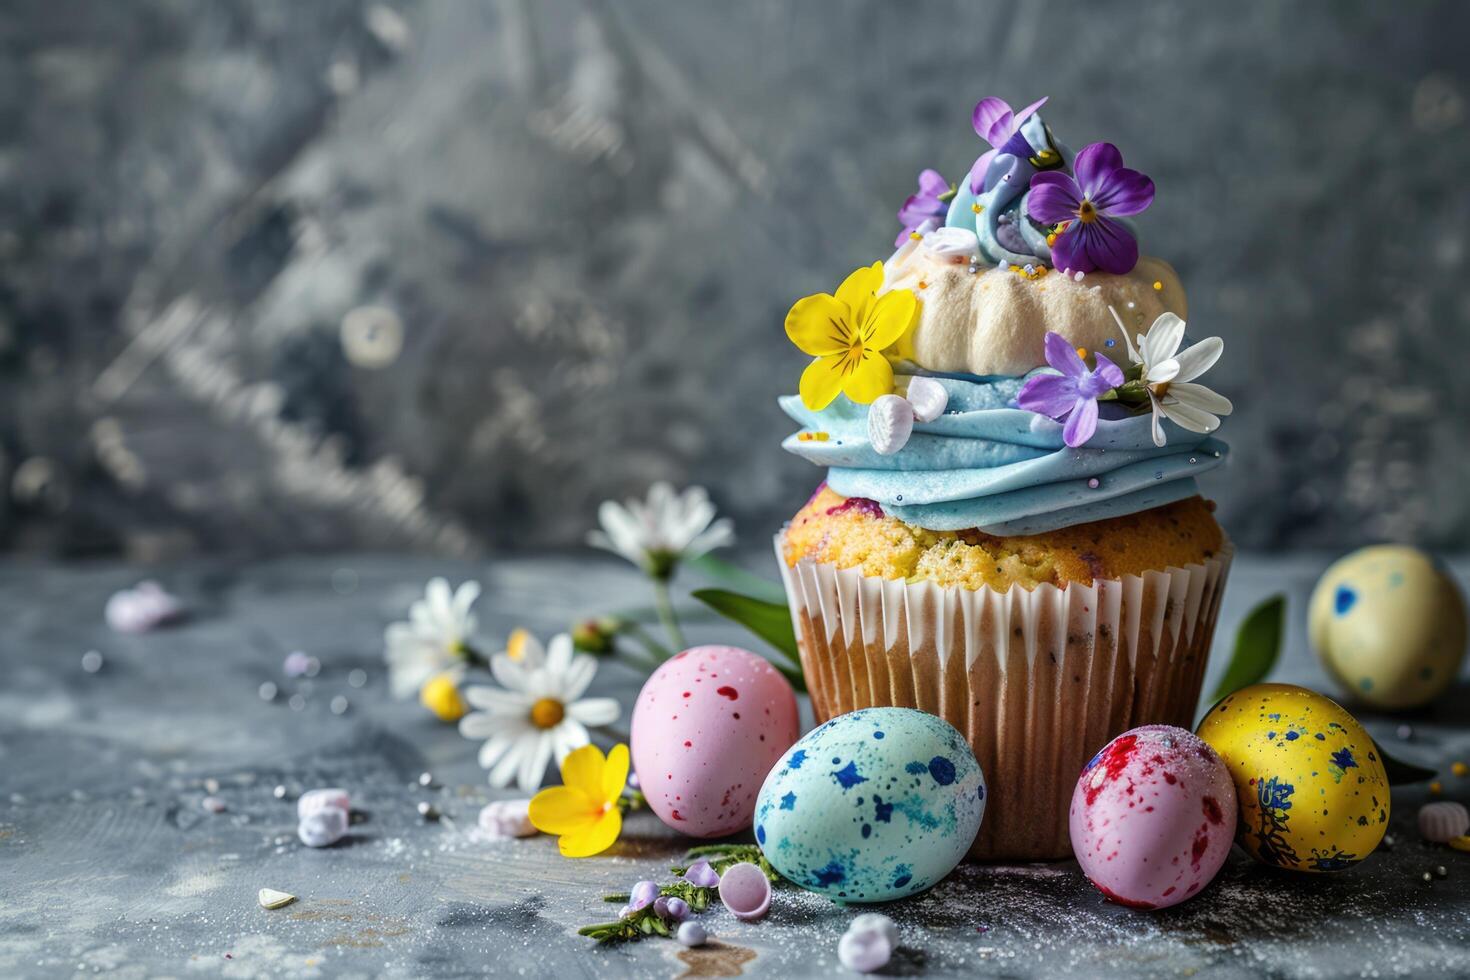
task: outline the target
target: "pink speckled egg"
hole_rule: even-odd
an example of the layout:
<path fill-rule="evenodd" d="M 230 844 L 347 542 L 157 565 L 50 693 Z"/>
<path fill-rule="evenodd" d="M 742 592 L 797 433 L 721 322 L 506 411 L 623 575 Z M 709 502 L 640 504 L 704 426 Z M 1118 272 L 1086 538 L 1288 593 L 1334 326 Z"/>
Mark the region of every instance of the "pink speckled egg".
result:
<path fill-rule="evenodd" d="M 1188 730 L 1162 725 L 1138 727 L 1115 738 L 1087 764 L 1080 776 L 1070 804 L 1070 836 L 1076 858 L 1089 879 L 1110 900 L 1133 908 L 1154 909 L 1172 906 L 1198 893 L 1214 878 L 1229 852 L 1236 831 L 1237 813 L 1234 784 L 1226 765 L 1209 745 Z"/>
<path fill-rule="evenodd" d="M 632 763 L 651 810 L 670 827 L 692 837 L 717 837 L 749 828 L 764 776 L 799 736 L 797 704 L 792 686 L 767 660 L 746 650 L 725 646 L 701 646 L 679 653 L 659 667 L 646 682 L 636 702 L 631 723 Z"/>

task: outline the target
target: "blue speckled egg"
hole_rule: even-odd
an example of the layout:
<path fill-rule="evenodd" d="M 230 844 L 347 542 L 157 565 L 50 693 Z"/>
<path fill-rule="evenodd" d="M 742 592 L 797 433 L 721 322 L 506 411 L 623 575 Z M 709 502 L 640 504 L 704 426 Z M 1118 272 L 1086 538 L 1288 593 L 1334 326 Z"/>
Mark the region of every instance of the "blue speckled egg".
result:
<path fill-rule="evenodd" d="M 881 707 L 860 710 L 834 718 L 802 737 L 769 772 L 756 802 L 755 829 L 757 840 L 770 863 L 790 881 L 843 902 L 882 902 L 917 894 L 939 882 L 962 861 L 981 824 L 986 794 L 983 772 L 962 734 L 939 717 L 909 708 Z"/>

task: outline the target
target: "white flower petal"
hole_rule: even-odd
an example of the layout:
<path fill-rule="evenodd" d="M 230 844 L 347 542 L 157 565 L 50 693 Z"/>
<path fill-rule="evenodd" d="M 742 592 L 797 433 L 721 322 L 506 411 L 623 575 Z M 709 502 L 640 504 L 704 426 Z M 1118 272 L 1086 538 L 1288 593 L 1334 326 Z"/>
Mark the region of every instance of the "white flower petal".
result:
<path fill-rule="evenodd" d="M 549 732 L 539 732 L 530 751 L 523 755 L 522 762 L 517 774 L 517 781 L 520 789 L 526 792 L 533 792 L 539 789 L 544 778 L 546 769 L 552 757 L 554 736 Z"/>
<path fill-rule="evenodd" d="M 1174 401 L 1166 397 L 1161 403 L 1161 409 L 1167 417 L 1185 429 L 1200 433 L 1209 433 L 1218 428 L 1220 420 L 1214 415 L 1206 411 Z"/>
<path fill-rule="evenodd" d="M 524 693 L 512 691 L 481 685 L 467 687 L 462 694 L 464 698 L 471 706 L 480 710 L 503 716 L 522 717 L 528 715 L 533 699 Z"/>
<path fill-rule="evenodd" d="M 1175 356 L 1184 336 L 1186 327 L 1185 322 L 1175 314 L 1167 312 L 1158 315 L 1142 342 L 1142 355 L 1145 364 L 1152 365 Z"/>
<path fill-rule="evenodd" d="M 1148 382 L 1156 384 L 1171 381 L 1180 373 L 1180 362 L 1174 358 L 1170 358 L 1149 366 L 1144 376 Z"/>
<path fill-rule="evenodd" d="M 1133 336 L 1123 322 L 1121 318 L 1114 308 L 1109 305 L 1109 311 L 1124 338 L 1130 364 L 1142 364 L 1142 359 L 1133 341 Z"/>
<path fill-rule="evenodd" d="M 569 753 L 590 743 L 590 736 L 585 727 L 576 720 L 568 718 L 552 730 L 555 756 L 558 766 Z"/>
<path fill-rule="evenodd" d="M 522 692 L 529 692 L 531 678 L 535 671 L 527 669 L 503 654 L 497 654 L 491 658 L 490 666 L 492 674 L 497 682 L 507 689 Z"/>
<path fill-rule="evenodd" d="M 430 611 L 436 621 L 445 622 L 452 620 L 452 592 L 446 579 L 442 577 L 436 577 L 427 584 L 425 597 Z"/>
<path fill-rule="evenodd" d="M 545 662 L 545 668 L 548 674 L 558 678 L 565 673 L 572 662 L 574 653 L 574 645 L 569 634 L 563 633 L 554 636 L 548 644 Z"/>
<path fill-rule="evenodd" d="M 1217 362 L 1223 351 L 1223 340 L 1218 337 L 1209 337 L 1195 344 L 1180 353 L 1176 359 L 1180 367 L 1174 380 L 1178 382 L 1189 382 L 1199 377 L 1207 371 Z"/>
<path fill-rule="evenodd" d="M 1218 415 L 1230 415 L 1233 411 L 1233 404 L 1228 398 L 1203 385 L 1186 382 L 1177 382 L 1171 385 L 1166 396 L 1166 400 L 1173 399 L 1180 404 L 1185 405 Z"/>
<path fill-rule="evenodd" d="M 478 582 L 471 580 L 463 583 L 454 594 L 451 606 L 452 615 L 461 623 L 469 616 L 472 607 L 481 594 L 481 587 Z"/>
<path fill-rule="evenodd" d="M 583 699 L 568 706 L 566 715 L 578 722 L 595 727 L 613 723 L 620 716 L 620 705 L 615 699 L 603 697 Z"/>
<path fill-rule="evenodd" d="M 514 743 L 515 738 L 519 733 L 519 729 L 511 729 L 492 734 L 482 746 L 478 754 L 478 762 L 481 768 L 488 770 L 495 766 Z"/>
<path fill-rule="evenodd" d="M 564 702 L 576 701 L 589 687 L 597 671 L 597 663 L 591 655 L 583 654 L 576 656 L 561 677 L 559 691 Z"/>
<path fill-rule="evenodd" d="M 506 716 L 483 711 L 476 711 L 463 716 L 458 723 L 458 731 L 463 737 L 471 739 L 483 739 L 495 737 L 502 734 L 508 734 L 515 730 L 514 722 Z"/>
<path fill-rule="evenodd" d="M 1151 431 L 1154 444 L 1158 447 L 1166 446 L 1166 439 L 1161 422 L 1161 407 L 1159 399 L 1150 391 L 1149 395 L 1152 409 Z"/>
<path fill-rule="evenodd" d="M 489 783 L 499 789 L 508 785 L 516 776 L 526 753 L 533 751 L 536 743 L 540 738 L 540 730 L 534 729 L 523 731 L 516 736 L 511 746 L 498 761 L 488 776 Z"/>

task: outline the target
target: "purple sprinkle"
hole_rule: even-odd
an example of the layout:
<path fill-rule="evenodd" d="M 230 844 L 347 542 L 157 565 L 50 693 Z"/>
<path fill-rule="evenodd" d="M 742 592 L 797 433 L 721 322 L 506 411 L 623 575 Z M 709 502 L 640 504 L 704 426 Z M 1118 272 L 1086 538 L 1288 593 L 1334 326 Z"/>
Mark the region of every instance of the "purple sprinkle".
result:
<path fill-rule="evenodd" d="M 1087 482 L 1088 487 L 1091 489 L 1097 489 L 1100 485 L 1100 481 L 1096 477 L 1090 478 Z"/>

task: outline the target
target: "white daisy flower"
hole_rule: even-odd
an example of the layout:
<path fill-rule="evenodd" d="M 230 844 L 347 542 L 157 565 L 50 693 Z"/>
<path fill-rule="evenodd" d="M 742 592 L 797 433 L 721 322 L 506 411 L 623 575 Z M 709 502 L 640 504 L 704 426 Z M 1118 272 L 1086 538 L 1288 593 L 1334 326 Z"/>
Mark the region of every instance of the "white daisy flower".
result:
<path fill-rule="evenodd" d="M 715 519 L 717 511 L 703 487 L 695 486 L 677 494 L 668 482 L 657 482 L 651 486 L 645 501 L 630 499 L 624 504 L 609 500 L 602 503 L 598 513 L 601 529 L 590 532 L 587 540 L 592 545 L 621 555 L 656 578 L 667 579 L 680 560 L 697 558 L 714 549 L 732 544 L 735 540 L 732 522 L 727 518 Z"/>
<path fill-rule="evenodd" d="M 512 638 L 512 649 L 491 659 L 491 671 L 502 687 L 470 686 L 463 695 L 476 710 L 460 720 L 459 731 L 467 738 L 485 740 L 478 757 L 480 765 L 489 771 L 489 784 L 502 788 L 514 780 L 524 792 L 539 788 L 548 764 L 554 759 L 559 763 L 573 750 L 590 743 L 587 727 L 606 725 L 618 720 L 621 708 L 615 698 L 582 698 L 598 668 L 591 655 L 575 654 L 569 634 L 556 635 L 544 651 L 536 640 L 520 630 Z M 513 656 L 518 643 L 519 656 Z"/>
<path fill-rule="evenodd" d="M 1233 406 L 1229 399 L 1194 381 L 1215 364 L 1223 350 L 1223 339 L 1212 336 L 1180 351 L 1186 328 L 1185 321 L 1170 312 L 1161 313 L 1146 333 L 1137 336 L 1137 348 L 1118 314 L 1110 307 L 1110 311 L 1123 334 L 1131 362 L 1143 367 L 1142 379 L 1148 392 L 1153 413 L 1152 435 L 1155 445 L 1161 447 L 1167 444 L 1160 419 L 1165 416 L 1187 430 L 1202 433 L 1212 433 L 1220 424 L 1220 416 L 1232 414 Z"/>
<path fill-rule="evenodd" d="M 473 654 L 469 639 L 477 629 L 477 619 L 471 610 L 482 590 L 476 581 L 467 581 L 451 592 L 448 582 L 442 578 L 435 578 L 428 583 L 425 596 L 410 607 L 409 620 L 391 623 L 385 630 L 386 660 L 389 667 L 390 691 L 395 698 L 406 698 L 416 695 L 423 684 L 436 675 L 447 672 L 457 677 Z"/>

